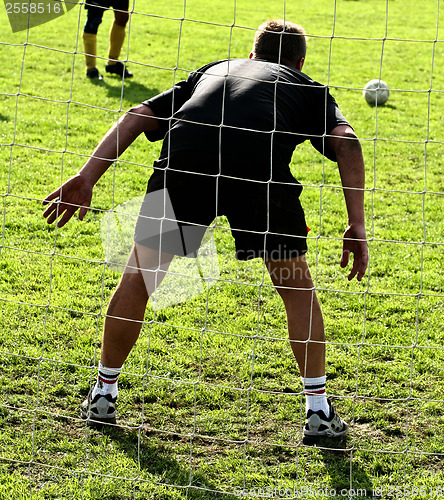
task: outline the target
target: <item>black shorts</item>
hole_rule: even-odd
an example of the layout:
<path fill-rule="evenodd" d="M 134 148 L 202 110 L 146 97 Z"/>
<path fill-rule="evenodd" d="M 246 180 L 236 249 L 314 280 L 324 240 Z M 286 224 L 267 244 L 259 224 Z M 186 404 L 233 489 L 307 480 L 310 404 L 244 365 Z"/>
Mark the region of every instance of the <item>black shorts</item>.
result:
<path fill-rule="evenodd" d="M 85 5 L 85 9 L 93 11 L 97 11 L 98 17 L 101 17 L 103 10 L 111 7 L 115 10 L 128 12 L 129 8 L 129 0 L 86 0 Z"/>
<path fill-rule="evenodd" d="M 196 256 L 205 232 L 217 216 L 225 215 L 228 219 L 236 247 L 236 259 L 247 260 L 258 257 L 278 260 L 292 258 L 306 253 L 307 228 L 299 197 L 302 187 L 298 183 L 290 184 L 235 179 L 216 175 L 203 175 L 195 172 L 205 170 L 205 162 L 199 161 L 200 165 L 191 172 L 183 171 L 188 167 L 191 171 L 190 164 L 191 159 L 184 156 L 179 159 L 156 161 L 154 165 L 155 170 L 148 182 L 147 193 L 142 204 L 135 231 L 135 242 L 151 248 L 175 255 L 192 257 Z M 195 156 L 192 160 L 196 168 Z"/>

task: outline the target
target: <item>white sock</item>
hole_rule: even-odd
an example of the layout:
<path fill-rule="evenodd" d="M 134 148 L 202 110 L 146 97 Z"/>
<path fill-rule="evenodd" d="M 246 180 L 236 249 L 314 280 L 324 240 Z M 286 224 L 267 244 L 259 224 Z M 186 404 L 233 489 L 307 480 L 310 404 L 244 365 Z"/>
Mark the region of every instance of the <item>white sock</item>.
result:
<path fill-rule="evenodd" d="M 117 368 L 110 368 L 103 366 L 99 361 L 99 367 L 97 381 L 93 390 L 92 395 L 92 399 L 98 394 L 105 395 L 110 394 L 113 398 L 117 397 L 118 391 L 118 377 L 123 367 Z"/>
<path fill-rule="evenodd" d="M 306 413 L 310 410 L 315 412 L 321 410 L 322 410 L 327 417 L 329 417 L 330 412 L 327 400 L 326 387 L 326 375 L 319 377 L 308 378 L 301 377 L 304 385 L 304 391 L 306 399 Z"/>

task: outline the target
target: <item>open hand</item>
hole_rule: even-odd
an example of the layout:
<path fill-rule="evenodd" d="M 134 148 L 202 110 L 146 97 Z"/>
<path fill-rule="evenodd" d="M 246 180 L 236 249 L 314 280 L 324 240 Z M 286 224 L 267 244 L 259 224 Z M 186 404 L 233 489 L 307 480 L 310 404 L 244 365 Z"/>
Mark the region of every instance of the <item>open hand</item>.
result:
<path fill-rule="evenodd" d="M 43 215 L 46 218 L 49 225 L 58 219 L 57 227 L 62 227 L 69 221 L 76 211 L 80 208 L 79 219 L 82 220 L 86 214 L 91 203 L 93 186 L 83 177 L 78 174 L 68 180 L 59 188 L 47 196 L 43 202 L 44 206 L 52 202 L 44 212 Z"/>
<path fill-rule="evenodd" d="M 364 224 L 350 224 L 344 233 L 343 238 L 343 248 L 340 265 L 343 268 L 348 265 L 350 257 L 350 253 L 353 253 L 353 263 L 351 271 L 348 277 L 348 280 L 352 280 L 354 276 L 357 276 L 357 280 L 361 281 L 367 268 L 368 262 L 368 249 Z"/>

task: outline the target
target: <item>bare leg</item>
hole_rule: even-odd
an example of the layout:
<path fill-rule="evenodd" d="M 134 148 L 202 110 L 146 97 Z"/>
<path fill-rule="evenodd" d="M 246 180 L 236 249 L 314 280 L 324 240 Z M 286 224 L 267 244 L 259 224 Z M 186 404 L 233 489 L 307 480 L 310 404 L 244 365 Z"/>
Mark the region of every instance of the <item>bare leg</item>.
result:
<path fill-rule="evenodd" d="M 324 327 L 321 309 L 317 298 L 305 256 L 301 256 L 293 259 L 276 261 L 266 260 L 266 265 L 272 280 L 284 303 L 286 311 L 289 335 L 291 346 L 300 370 L 301 377 L 317 377 L 325 375 L 325 344 Z"/>
<path fill-rule="evenodd" d="M 102 345 L 101 360 L 102 365 L 109 367 L 119 367 L 123 364 L 139 336 L 148 299 L 160 284 L 165 275 L 174 255 L 163 253 L 135 244 L 129 258 L 127 266 L 119 284 L 112 297 L 109 305 L 105 321 Z"/>

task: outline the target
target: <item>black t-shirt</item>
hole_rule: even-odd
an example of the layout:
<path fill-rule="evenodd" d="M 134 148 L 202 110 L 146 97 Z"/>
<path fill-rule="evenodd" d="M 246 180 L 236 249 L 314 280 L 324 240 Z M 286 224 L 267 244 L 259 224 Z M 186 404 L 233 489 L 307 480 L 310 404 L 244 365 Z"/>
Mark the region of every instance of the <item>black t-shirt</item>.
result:
<path fill-rule="evenodd" d="M 326 137 L 337 125 L 348 125 L 327 87 L 315 82 L 303 73 L 291 67 L 259 59 L 232 59 L 209 64 L 190 74 L 187 80 L 179 82 L 169 90 L 144 102 L 159 119 L 160 130 L 145 133 L 150 141 L 164 139 L 160 158 L 172 157 L 181 152 L 192 151 L 199 155 L 223 159 L 223 174 L 244 178 L 285 182 L 295 182 L 289 168 L 292 155 L 297 145 L 309 139 L 315 148 L 330 159 L 335 160 L 334 152 L 328 149 Z M 208 166 L 208 173 L 219 173 L 218 165 Z"/>

